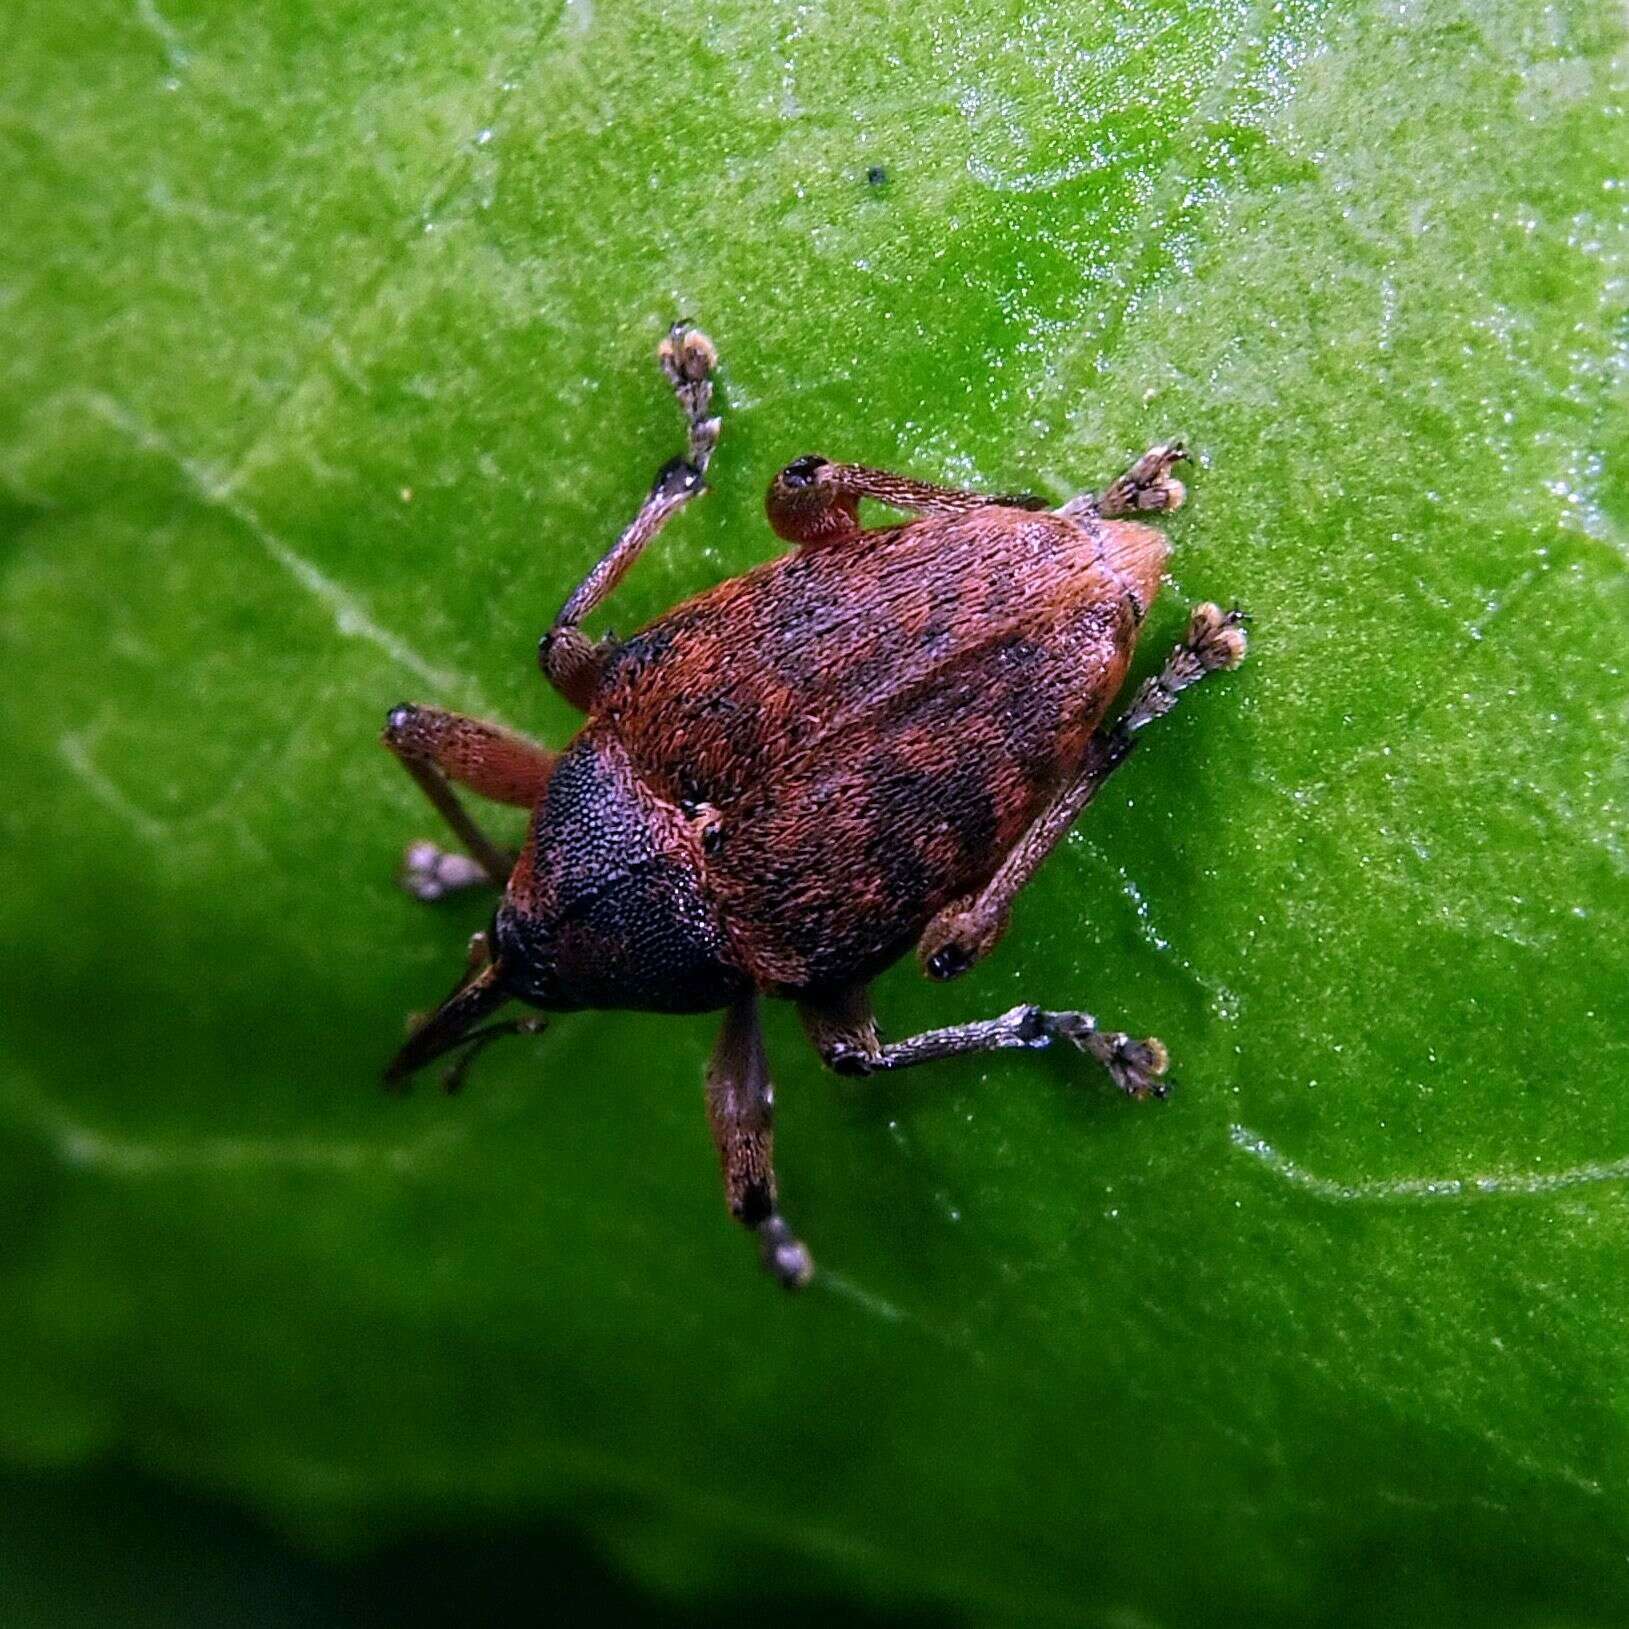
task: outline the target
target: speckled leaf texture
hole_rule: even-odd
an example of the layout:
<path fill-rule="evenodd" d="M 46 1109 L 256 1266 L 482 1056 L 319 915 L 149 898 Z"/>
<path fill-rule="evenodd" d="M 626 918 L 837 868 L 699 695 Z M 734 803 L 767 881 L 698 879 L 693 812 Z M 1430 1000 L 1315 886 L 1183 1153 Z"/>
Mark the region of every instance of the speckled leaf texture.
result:
<path fill-rule="evenodd" d="M 669 1609 L 814 1592 L 875 1612 L 1062 1624 L 1617 1624 L 1629 1610 L 1629 447 L 1624 20 L 1606 0 L 1033 4 L 354 0 L 22 0 L 0 59 L 0 672 L 0 990 L 0 1454 L 17 1477 L 68 1479 L 111 1466 L 263 1518 L 297 1550 L 342 1557 L 449 1524 L 554 1524 Z M 463 1098 L 385 1099 L 375 1082 L 408 1014 L 444 992 L 484 904 L 420 908 L 393 889 L 394 859 L 435 818 L 375 741 L 386 708 L 405 697 L 483 713 L 561 743 L 574 722 L 535 671 L 536 638 L 681 439 L 652 357 L 665 322 L 685 314 L 717 339 L 726 427 L 709 498 L 676 521 L 595 624 L 624 629 L 775 552 L 759 506 L 770 473 L 809 450 L 994 490 L 1070 495 L 1172 433 L 1198 455 L 1141 671 L 1202 597 L 1254 613 L 1252 659 L 1162 723 L 1023 898 L 999 954 L 948 988 L 900 966 L 876 990 L 895 1035 L 1036 1000 L 1165 1038 L 1179 1088 L 1167 1104 L 1128 1103 L 1075 1056 L 999 1056 L 878 1082 L 827 1076 L 783 1008 L 771 1014 L 783 1198 L 826 1273 L 801 1299 L 777 1291 L 724 1213 L 699 1090 L 714 1021 L 584 1013 L 485 1056 Z M 41 1621 L 89 1556 L 13 1499 L 6 1552 Z"/>

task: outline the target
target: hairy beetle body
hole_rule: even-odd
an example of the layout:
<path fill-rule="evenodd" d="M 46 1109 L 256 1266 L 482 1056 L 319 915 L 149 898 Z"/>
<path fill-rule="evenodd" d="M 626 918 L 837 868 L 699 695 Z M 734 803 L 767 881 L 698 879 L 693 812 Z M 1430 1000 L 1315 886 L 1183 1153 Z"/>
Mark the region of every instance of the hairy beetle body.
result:
<path fill-rule="evenodd" d="M 764 1263 L 788 1287 L 806 1282 L 813 1263 L 780 1214 L 772 1161 L 771 1090 L 756 1006 L 761 995 L 791 997 L 825 1062 L 864 1075 L 956 1055 L 1067 1042 L 1097 1060 L 1130 1096 L 1163 1096 L 1164 1047 L 1101 1028 L 1089 1014 L 1027 1007 L 886 1044 L 871 1013 L 866 983 L 913 945 L 931 977 L 953 978 L 994 949 L 1017 894 L 1152 722 L 1192 683 L 1243 659 L 1243 616 L 1200 605 L 1182 641 L 1113 725 L 1102 722 L 1123 681 L 1167 558 L 1164 536 L 1133 517 L 1178 507 L 1180 444 L 1154 446 L 1108 487 L 1049 510 L 1040 499 L 963 492 L 809 455 L 787 465 L 768 489 L 768 520 L 794 550 L 688 600 L 624 641 L 591 641 L 579 626 L 671 517 L 700 493 L 721 422 L 710 414 L 715 349 L 693 327 L 675 324 L 659 357 L 689 423 L 687 454 L 662 466 L 639 513 L 570 598 L 539 648 L 546 676 L 587 718 L 561 754 L 498 726 L 407 703 L 389 712 L 384 738 L 461 839 L 465 854 L 412 844 L 403 881 L 424 900 L 485 880 L 503 889 L 490 934 L 475 936 L 465 977 L 395 1056 L 386 1078 L 397 1083 L 438 1056 L 457 1053 L 448 1088 L 493 1037 L 537 1029 L 538 1021 L 484 1022 L 513 998 L 542 1009 L 631 1008 L 674 1013 L 726 1009 L 707 1077 L 707 1103 L 732 1213 L 757 1234 Z M 519 857 L 498 850 L 464 810 L 452 783 L 532 811 Z M 858 519 L 865 498 L 921 517 L 866 530 Z"/>
<path fill-rule="evenodd" d="M 1150 527 L 994 507 L 880 530 L 845 545 L 803 548 L 694 598 L 630 639 L 592 704 L 590 731 L 613 730 L 645 787 L 671 804 L 702 804 L 716 812 L 717 851 L 700 857 L 697 880 L 728 940 L 730 960 L 759 986 L 787 992 L 870 977 L 911 945 L 937 910 L 983 882 L 1079 759 L 1126 671 L 1143 611 L 1156 592 L 1165 556 L 1165 538 Z"/>

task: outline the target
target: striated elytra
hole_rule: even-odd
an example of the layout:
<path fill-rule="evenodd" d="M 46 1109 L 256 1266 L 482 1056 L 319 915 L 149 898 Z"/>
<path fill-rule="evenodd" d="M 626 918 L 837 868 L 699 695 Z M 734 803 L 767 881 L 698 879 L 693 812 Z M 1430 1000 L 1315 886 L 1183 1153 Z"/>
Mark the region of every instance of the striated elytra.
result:
<path fill-rule="evenodd" d="M 672 516 L 700 493 L 722 423 L 711 411 L 716 349 L 692 324 L 675 323 L 658 354 L 687 422 L 687 451 L 662 466 L 635 518 L 571 596 L 539 647 L 544 674 L 587 717 L 575 739 L 558 754 L 498 725 L 409 703 L 390 710 L 383 738 L 447 820 L 464 852 L 411 844 L 403 881 L 422 900 L 480 884 L 502 890 L 490 930 L 473 938 L 464 976 L 387 1067 L 390 1084 L 447 1055 L 451 1090 L 486 1043 L 542 1024 L 493 1016 L 513 999 L 545 1012 L 615 1007 L 663 1012 L 725 1011 L 707 1075 L 707 1102 L 731 1212 L 756 1234 L 765 1267 L 788 1288 L 808 1282 L 813 1260 L 780 1213 L 772 1157 L 772 1089 L 757 1015 L 760 996 L 792 999 L 822 1059 L 841 1074 L 868 1074 L 967 1053 L 1071 1042 L 1132 1097 L 1164 1096 L 1165 1049 L 1158 1041 L 1101 1029 L 1091 1014 L 1030 1006 L 885 1044 L 866 993 L 871 978 L 914 946 L 928 976 L 953 979 L 995 948 L 1015 896 L 1133 747 L 1140 730 L 1206 674 L 1236 666 L 1246 652 L 1242 613 L 1201 604 L 1164 666 L 1113 724 L 1104 724 L 1165 568 L 1164 535 L 1137 518 L 1180 505 L 1180 443 L 1154 446 L 1108 487 L 1048 510 L 1041 499 L 962 492 L 810 454 L 794 461 L 768 487 L 767 519 L 794 550 L 685 602 L 625 640 L 590 641 L 580 626 Z M 465 811 L 453 785 L 533 812 L 519 856 L 500 852 Z M 868 529 L 858 520 L 863 498 L 916 517 Z"/>

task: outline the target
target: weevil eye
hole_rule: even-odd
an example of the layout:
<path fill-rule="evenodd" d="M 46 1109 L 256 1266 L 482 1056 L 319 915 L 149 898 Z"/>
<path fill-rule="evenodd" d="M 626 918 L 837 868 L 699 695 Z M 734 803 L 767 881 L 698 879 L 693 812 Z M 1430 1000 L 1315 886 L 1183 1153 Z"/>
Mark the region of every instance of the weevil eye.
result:
<path fill-rule="evenodd" d="M 819 470 L 830 462 L 820 455 L 808 455 L 795 460 L 782 471 L 780 481 L 783 486 L 790 488 L 802 488 L 811 484 Z"/>

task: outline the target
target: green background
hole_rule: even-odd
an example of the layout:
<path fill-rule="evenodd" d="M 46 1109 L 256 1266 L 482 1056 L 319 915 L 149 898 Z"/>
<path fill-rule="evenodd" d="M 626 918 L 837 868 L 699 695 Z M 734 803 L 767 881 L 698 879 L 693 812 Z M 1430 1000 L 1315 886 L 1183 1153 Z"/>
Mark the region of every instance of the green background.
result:
<path fill-rule="evenodd" d="M 336 1619 L 433 1604 L 435 1586 L 675 1611 L 856 1609 L 1106 1625 L 1621 1622 L 1629 1607 L 1629 844 L 1625 28 L 1605 0 L 923 5 L 300 0 L 23 0 L 1 59 L 0 798 L 0 1354 L 0 1582 L 10 1622 Z M 643 559 L 606 618 L 622 629 L 773 552 L 759 497 L 774 468 L 810 449 L 991 489 L 1071 494 L 1173 432 L 1198 451 L 1146 666 L 1197 598 L 1239 599 L 1256 615 L 1252 660 L 1163 723 L 1027 894 L 998 956 L 945 989 L 898 968 L 876 992 L 893 1034 L 1036 1000 L 1164 1036 L 1181 1089 L 1168 1104 L 1123 1102 L 1079 1058 L 1008 1056 L 864 1083 L 825 1076 L 784 1010 L 772 1014 L 784 1201 L 826 1273 L 802 1299 L 778 1293 L 724 1214 L 699 1094 L 712 1021 L 583 1014 L 483 1059 L 464 1098 L 383 1099 L 374 1081 L 405 1020 L 450 983 L 481 902 L 424 910 L 392 889 L 395 856 L 435 822 L 374 736 L 404 696 L 483 713 L 563 742 L 573 719 L 535 673 L 536 636 L 680 441 L 652 351 L 673 314 L 696 316 L 720 344 L 725 432 L 709 496 Z"/>

